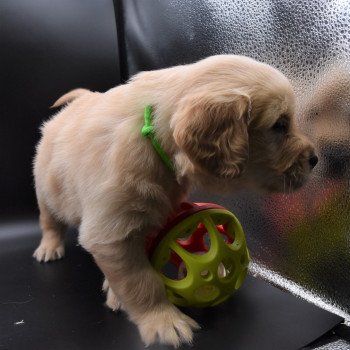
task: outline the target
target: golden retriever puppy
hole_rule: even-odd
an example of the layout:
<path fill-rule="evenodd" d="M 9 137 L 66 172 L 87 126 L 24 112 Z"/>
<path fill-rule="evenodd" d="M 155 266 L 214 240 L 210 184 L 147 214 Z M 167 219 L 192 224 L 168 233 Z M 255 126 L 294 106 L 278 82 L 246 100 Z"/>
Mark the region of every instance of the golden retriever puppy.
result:
<path fill-rule="evenodd" d="M 91 253 L 106 279 L 104 286 L 108 290 L 107 303 L 113 310 L 122 307 L 137 326 L 145 345 L 157 341 L 175 346 L 192 341 L 193 331 L 198 325 L 168 301 L 159 275 L 152 269 L 144 250 L 145 236 L 160 227 L 186 197 L 191 187 L 200 186 L 221 193 L 246 188 L 265 192 L 295 190 L 304 184 L 317 161 L 312 144 L 297 128 L 294 121 L 294 95 L 288 79 L 274 68 L 246 57 L 220 54 L 192 64 L 138 74 L 127 83 L 103 93 L 75 90 L 60 98 L 54 106 L 68 103 L 60 112 L 44 124 L 34 163 L 35 182 L 42 230 L 42 240 L 34 255 L 39 262 L 60 259 L 64 254 L 63 238 L 66 225 L 79 225 L 79 243 Z M 153 133 L 173 166 L 167 166 L 156 151 L 150 139 L 140 134 L 144 123 L 144 106 L 153 106 Z"/>

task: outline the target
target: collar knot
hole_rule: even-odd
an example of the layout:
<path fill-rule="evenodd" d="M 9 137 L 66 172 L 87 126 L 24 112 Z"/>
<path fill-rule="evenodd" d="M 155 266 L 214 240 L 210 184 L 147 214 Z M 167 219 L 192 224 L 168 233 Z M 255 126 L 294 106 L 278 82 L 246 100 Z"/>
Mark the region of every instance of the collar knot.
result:
<path fill-rule="evenodd" d="M 144 125 L 141 130 L 141 132 L 142 136 L 147 137 L 155 136 L 154 135 L 154 130 L 153 126 L 148 126 Z"/>

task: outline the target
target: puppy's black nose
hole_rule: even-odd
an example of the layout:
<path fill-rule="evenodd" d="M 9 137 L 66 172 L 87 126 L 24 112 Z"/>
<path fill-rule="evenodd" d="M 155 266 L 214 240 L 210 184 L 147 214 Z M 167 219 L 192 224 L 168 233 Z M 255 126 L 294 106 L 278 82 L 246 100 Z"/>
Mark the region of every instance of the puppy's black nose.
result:
<path fill-rule="evenodd" d="M 318 157 L 314 154 L 312 154 L 309 159 L 309 163 L 311 167 L 312 168 L 313 168 L 317 165 L 318 161 Z"/>

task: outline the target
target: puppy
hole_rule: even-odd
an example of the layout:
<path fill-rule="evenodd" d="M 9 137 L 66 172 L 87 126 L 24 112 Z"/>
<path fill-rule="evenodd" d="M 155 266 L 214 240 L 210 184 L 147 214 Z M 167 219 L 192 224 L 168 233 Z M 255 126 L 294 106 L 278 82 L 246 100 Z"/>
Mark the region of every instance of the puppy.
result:
<path fill-rule="evenodd" d="M 161 226 L 185 198 L 193 186 L 224 193 L 244 188 L 268 192 L 295 190 L 304 184 L 317 161 L 312 144 L 296 127 L 294 119 L 294 95 L 288 79 L 274 68 L 246 57 L 220 54 L 192 64 L 138 74 L 126 84 L 112 89 L 102 94 L 81 89 L 72 91 L 59 99 L 55 105 L 67 104 L 59 113 L 44 124 L 34 163 L 34 173 L 43 239 L 33 256 L 39 261 L 48 261 L 61 258 L 64 254 L 63 236 L 67 225 L 79 226 L 79 242 L 93 257 L 105 276 L 104 288 L 108 289 L 107 303 L 113 310 L 122 307 L 137 326 L 146 346 L 157 341 L 175 346 L 192 341 L 193 330 L 198 328 L 197 323 L 185 315 L 167 300 L 161 279 L 151 266 L 144 251 L 145 236 Z M 141 135 L 145 106 L 152 106 L 155 137 L 172 163 L 174 170 L 166 166 L 148 138 Z"/>

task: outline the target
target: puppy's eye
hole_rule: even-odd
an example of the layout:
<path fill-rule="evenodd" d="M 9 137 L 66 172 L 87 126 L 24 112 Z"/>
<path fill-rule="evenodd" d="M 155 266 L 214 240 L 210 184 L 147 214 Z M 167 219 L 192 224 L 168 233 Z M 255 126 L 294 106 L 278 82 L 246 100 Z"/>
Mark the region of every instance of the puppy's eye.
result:
<path fill-rule="evenodd" d="M 286 134 L 289 130 L 289 125 L 290 125 L 288 117 L 284 115 L 282 115 L 272 127 L 272 130 L 279 133 L 283 133 Z"/>

